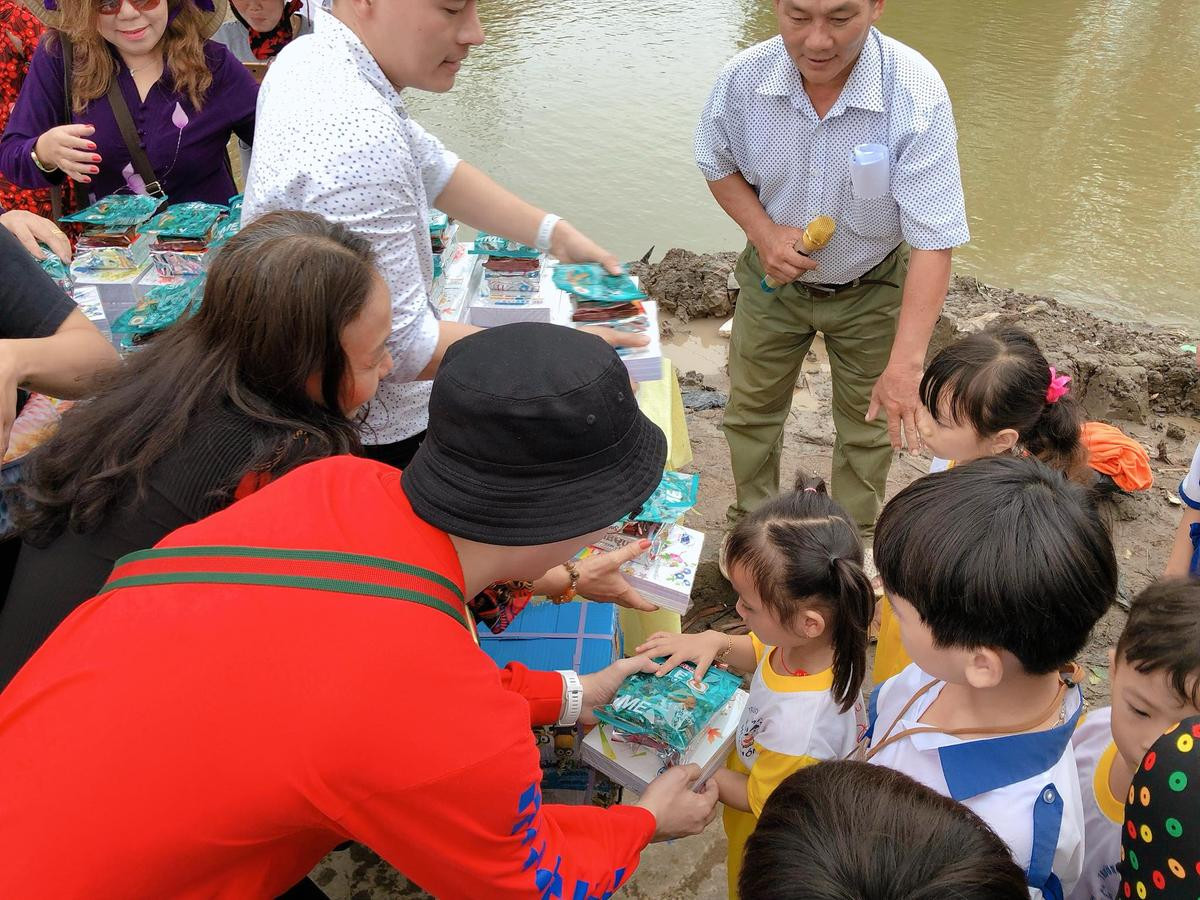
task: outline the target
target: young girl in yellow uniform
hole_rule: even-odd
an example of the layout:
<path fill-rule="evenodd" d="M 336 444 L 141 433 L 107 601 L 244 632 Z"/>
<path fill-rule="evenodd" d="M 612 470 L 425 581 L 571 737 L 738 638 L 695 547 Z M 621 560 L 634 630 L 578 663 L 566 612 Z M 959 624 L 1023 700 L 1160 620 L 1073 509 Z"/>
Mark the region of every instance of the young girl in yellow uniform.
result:
<path fill-rule="evenodd" d="M 1070 377 L 1057 374 L 1029 333 L 1012 326 L 1001 326 L 966 336 L 940 351 L 925 371 L 920 387 L 921 406 L 917 411 L 917 424 L 923 443 L 934 455 L 931 472 L 989 456 L 1025 452 L 1078 481 L 1089 484 L 1093 477 L 1081 435 L 1083 416 L 1080 407 L 1068 394 Z M 895 675 L 911 662 L 900 643 L 899 634 L 889 603 L 883 598 L 872 680 L 875 685 Z"/>
<path fill-rule="evenodd" d="M 748 702 L 727 767 L 716 774 L 728 843 L 729 894 L 735 898 L 743 849 L 764 804 L 778 783 L 797 770 L 818 761 L 843 758 L 853 751 L 867 724 L 860 692 L 866 669 L 867 630 L 875 603 L 871 585 L 862 568 L 863 552 L 856 527 L 846 512 L 828 496 L 822 480 L 801 478 L 792 492 L 772 499 L 744 518 L 731 534 L 726 552 L 730 579 L 739 596 L 737 610 L 752 630 L 749 635 L 733 636 L 714 631 L 685 635 L 656 633 L 636 650 L 667 658 L 658 672 L 665 673 L 684 660 L 695 661 L 699 679 L 714 661 L 744 672 L 754 671 Z"/>

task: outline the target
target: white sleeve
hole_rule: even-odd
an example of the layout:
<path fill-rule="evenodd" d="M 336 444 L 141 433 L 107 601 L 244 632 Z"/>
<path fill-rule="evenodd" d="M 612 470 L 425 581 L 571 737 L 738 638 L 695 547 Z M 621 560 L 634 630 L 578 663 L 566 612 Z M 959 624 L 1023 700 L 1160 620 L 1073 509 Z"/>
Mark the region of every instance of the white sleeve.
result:
<path fill-rule="evenodd" d="M 1180 486 L 1179 493 L 1180 499 L 1190 508 L 1200 510 L 1200 444 L 1198 444 L 1189 471 Z"/>

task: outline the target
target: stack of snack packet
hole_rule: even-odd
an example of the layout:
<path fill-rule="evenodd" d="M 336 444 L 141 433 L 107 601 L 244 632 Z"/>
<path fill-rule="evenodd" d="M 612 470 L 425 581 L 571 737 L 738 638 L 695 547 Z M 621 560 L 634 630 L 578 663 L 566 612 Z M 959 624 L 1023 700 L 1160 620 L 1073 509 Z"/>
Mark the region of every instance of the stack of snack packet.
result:
<path fill-rule="evenodd" d="M 139 231 L 139 227 L 152 218 L 164 200 L 144 195 L 115 194 L 104 198 L 77 213 L 63 217 L 62 222 L 82 224 L 84 230 L 77 241 L 71 272 L 75 286 L 90 285 L 96 288 L 107 319 L 111 323 L 139 300 L 143 291 L 139 283 L 150 267 L 150 237 Z"/>
<path fill-rule="evenodd" d="M 470 246 L 463 243 L 456 243 L 446 248 L 442 255 L 443 267 L 440 274 L 434 281 L 431 294 L 431 303 L 437 310 L 440 318 L 447 321 L 467 321 L 470 301 L 477 295 L 482 281 L 482 266 L 481 257 L 470 254 Z"/>
<path fill-rule="evenodd" d="M 188 202 L 169 207 L 141 226 L 140 231 L 152 237 L 150 257 L 157 274 L 165 277 L 198 276 L 206 270 L 208 250 L 219 220 L 228 216 L 229 207 L 201 202 Z"/>
<path fill-rule="evenodd" d="M 543 295 L 542 254 L 534 248 L 482 231 L 476 238 L 470 253 L 483 258 L 483 280 L 478 296 L 472 304 L 471 323 L 484 327 L 527 321 L 553 321 L 553 298 Z"/>
<path fill-rule="evenodd" d="M 641 348 L 623 348 L 617 349 L 632 377 L 638 381 L 653 381 L 662 378 L 662 353 L 658 327 L 657 304 L 647 299 L 635 280 L 626 273 L 612 275 L 597 263 L 558 265 L 553 268 L 553 283 L 569 297 L 571 309 L 568 323 L 575 327 L 598 325 L 647 336 L 650 344 Z"/>
<path fill-rule="evenodd" d="M 634 673 L 620 685 L 611 703 L 594 709 L 599 724 L 583 739 L 582 760 L 619 784 L 640 793 L 661 773 L 673 765 L 694 764 L 701 768 L 697 789 L 723 764 L 731 751 L 748 695 L 741 687 L 741 678 L 716 665 L 709 667 L 701 683 L 696 681 L 694 664 L 685 662 L 660 678 L 652 673 Z"/>
<path fill-rule="evenodd" d="M 444 213 L 434 209 L 431 213 L 429 228 L 431 245 L 433 256 L 433 276 L 435 280 L 441 277 L 447 263 L 446 254 L 455 244 L 458 231 L 458 223 Z"/>
<path fill-rule="evenodd" d="M 193 314 L 200 305 L 205 277 L 201 275 L 190 277 L 173 277 L 169 282 L 151 288 L 141 300 L 112 323 L 111 330 L 114 336 L 120 338 L 119 348 L 123 350 L 134 349 L 151 335 L 168 327 L 180 319 Z"/>
<path fill-rule="evenodd" d="M 615 523 L 602 538 L 579 553 L 578 558 L 622 548 L 633 542 L 650 539 L 651 548 L 622 567 L 622 573 L 633 587 L 647 599 L 663 608 L 683 615 L 687 613 L 705 538 L 704 533 L 683 526 L 679 520 L 694 507 L 698 494 L 699 475 L 668 471 L 664 474 L 659 486 L 638 512 Z"/>

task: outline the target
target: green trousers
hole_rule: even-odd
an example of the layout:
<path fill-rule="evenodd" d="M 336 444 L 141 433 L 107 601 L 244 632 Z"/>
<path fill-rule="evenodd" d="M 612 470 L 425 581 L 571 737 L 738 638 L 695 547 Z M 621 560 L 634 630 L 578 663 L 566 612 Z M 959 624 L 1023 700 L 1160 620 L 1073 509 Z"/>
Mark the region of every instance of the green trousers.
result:
<path fill-rule="evenodd" d="M 865 422 L 871 391 L 887 363 L 895 334 L 908 258 L 907 247 L 899 249 L 863 276 L 863 280 L 892 284 L 858 284 L 831 294 L 792 282 L 769 294 L 761 288 L 763 269 L 754 246 L 749 244 L 738 260 L 736 276 L 741 288 L 735 311 L 729 358 L 731 390 L 723 421 L 736 485 L 736 498 L 726 514 L 730 525 L 778 491 L 784 428 L 802 364 L 818 331 L 824 335 L 832 376 L 832 414 L 836 435 L 832 458 L 831 494 L 853 517 L 864 536 L 870 536 L 884 495 L 892 454 L 884 416 Z"/>

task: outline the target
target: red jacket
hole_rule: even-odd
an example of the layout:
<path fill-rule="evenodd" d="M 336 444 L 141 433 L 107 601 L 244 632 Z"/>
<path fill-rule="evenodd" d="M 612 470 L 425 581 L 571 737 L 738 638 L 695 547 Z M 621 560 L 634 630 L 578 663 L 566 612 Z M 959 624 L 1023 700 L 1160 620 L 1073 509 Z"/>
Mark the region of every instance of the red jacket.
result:
<path fill-rule="evenodd" d="M 529 726 L 555 720 L 561 700 L 560 676 L 512 667 L 502 673 L 477 647 L 470 631 L 443 610 L 391 596 L 357 596 L 335 590 L 337 578 L 378 579 L 379 575 L 339 560 L 289 563 L 244 557 L 221 564 L 232 571 L 315 576 L 322 588 L 210 583 L 153 585 L 157 572 L 218 566 L 210 561 L 157 561 L 152 552 L 117 569 L 110 584 L 128 584 L 87 601 L 60 626 L 0 696 L 0 845 L 20 864 L 0 867 L 0 897 L 273 897 L 301 878 L 337 843 L 350 838 L 368 845 L 421 886 L 441 898 L 605 898 L 627 879 L 654 830 L 653 816 L 643 809 L 541 806 L 538 757 Z M 449 538 L 413 514 L 394 468 L 341 456 L 306 465 L 229 508 L 166 537 L 159 548 L 265 547 L 361 554 L 393 561 L 392 588 L 461 611 L 463 576 Z"/>

